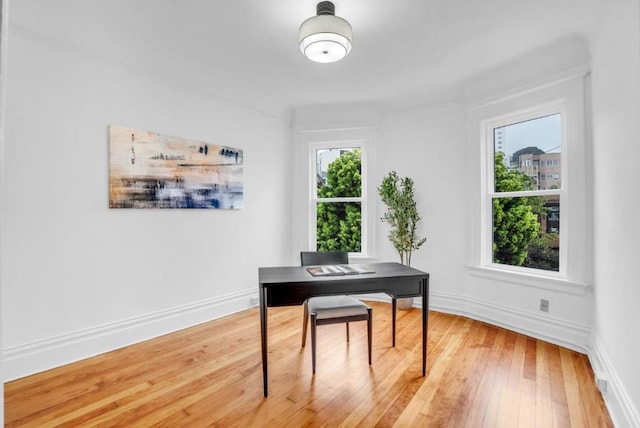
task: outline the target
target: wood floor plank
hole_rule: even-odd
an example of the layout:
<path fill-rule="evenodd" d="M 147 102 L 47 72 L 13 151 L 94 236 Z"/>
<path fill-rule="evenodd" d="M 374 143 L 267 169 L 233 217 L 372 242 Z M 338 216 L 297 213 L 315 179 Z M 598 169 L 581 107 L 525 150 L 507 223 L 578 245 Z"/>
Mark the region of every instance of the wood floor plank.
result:
<path fill-rule="evenodd" d="M 560 348 L 552 346 L 548 348 L 549 369 L 551 386 L 551 402 L 554 426 L 563 427 L 571 427 L 568 404 L 566 393 L 565 381 L 560 357 Z"/>
<path fill-rule="evenodd" d="M 421 419 L 420 415 L 433 415 L 435 407 L 433 402 L 438 400 L 438 393 L 446 387 L 444 379 L 449 372 L 449 369 L 464 340 L 463 335 L 459 333 L 469 329 L 468 328 L 472 321 L 461 319 L 457 321 L 457 328 L 452 330 L 442 338 L 439 344 L 442 348 L 442 352 L 429 368 L 427 379 L 422 384 L 398 418 L 394 423 L 398 426 L 412 426 L 417 420 Z"/>
<path fill-rule="evenodd" d="M 570 351 L 561 348 L 560 351 L 561 362 L 563 370 L 565 388 L 567 400 L 570 421 L 573 426 L 588 426 L 588 422 L 585 417 L 584 408 L 581 403 L 580 391 L 575 369 L 573 363 L 572 355 Z"/>
<path fill-rule="evenodd" d="M 613 427 L 612 422 L 608 417 L 608 413 L 604 407 L 604 402 L 600 399 L 600 393 L 595 382 L 585 382 L 584 379 L 594 379 L 594 374 L 587 356 L 583 354 L 574 353 L 572 356 L 580 390 L 581 399 L 580 402 L 584 409 L 586 417 L 590 427 L 597 427 L 606 428 Z"/>
<path fill-rule="evenodd" d="M 430 412 L 433 416 L 433 423 L 439 426 L 448 426 L 457 427 L 462 426 L 470 409 L 468 405 L 468 396 L 474 392 L 485 366 L 485 362 L 480 359 L 482 347 L 487 331 L 486 325 L 479 323 L 472 323 L 461 345 L 465 352 L 456 353 L 454 360 L 450 366 L 447 375 L 441 385 L 432 406 L 436 407 Z"/>
<path fill-rule="evenodd" d="M 302 308 L 269 308 L 269 398 L 263 398 L 258 309 L 253 309 L 5 384 L 5 427 L 259 427 L 267 426 L 362 427 L 418 426 L 425 427 L 613 427 L 595 381 L 587 356 L 471 319 L 432 311 L 429 315 L 427 377 L 421 376 L 421 310 L 398 311 L 397 346 L 391 348 L 390 331 L 391 317 L 389 304 L 373 302 L 373 366 L 368 366 L 365 323 L 355 323 L 351 329 L 351 340 L 347 345 L 343 326 L 319 326 L 317 374 L 312 376 L 310 349 L 301 348 Z"/>
<path fill-rule="evenodd" d="M 537 341 L 536 351 L 537 355 L 536 362 L 536 405 L 535 426 L 538 428 L 549 428 L 554 427 L 552 410 L 551 405 L 551 388 L 549 374 L 549 365 L 547 351 L 547 344 L 541 341 Z"/>
<path fill-rule="evenodd" d="M 494 382 L 491 390 L 486 412 L 482 423 L 482 427 L 493 428 L 501 426 L 501 422 L 505 426 L 501 413 L 503 404 L 509 400 L 508 390 L 509 376 L 511 369 L 511 361 L 514 351 L 518 335 L 510 331 L 506 331 L 504 340 L 498 350 L 499 354 L 497 364 L 494 370 Z"/>
<path fill-rule="evenodd" d="M 374 385 L 373 391 L 378 400 L 377 404 L 369 410 L 365 417 L 360 421 L 359 426 L 367 427 L 374 426 L 390 426 L 393 422 L 404 409 L 416 390 L 422 383 L 422 377 L 420 371 L 420 354 L 416 351 L 421 345 L 419 318 L 414 318 L 412 323 L 405 330 L 414 334 L 404 336 L 403 342 L 414 345 L 413 349 L 409 349 L 405 346 L 401 347 L 389 348 L 388 354 L 395 359 L 390 361 L 389 369 L 381 372 L 384 376 L 382 383 Z M 438 335 L 429 336 L 430 348 L 435 351 Z M 429 316 L 431 325 L 438 325 L 442 321 L 433 313 Z M 428 359 L 427 366 L 428 371 L 432 361 Z M 361 407 L 360 412 L 367 412 Z"/>
<path fill-rule="evenodd" d="M 511 358 L 507 381 L 505 398 L 500 406 L 499 415 L 499 426 L 513 427 L 517 427 L 519 418 L 520 408 L 520 390 L 523 377 L 523 369 L 525 350 L 526 336 L 517 335 Z"/>
<path fill-rule="evenodd" d="M 390 425 L 404 409 L 408 401 L 412 398 L 416 391 L 424 382 L 418 367 L 421 355 L 415 352 L 405 352 L 392 348 L 388 348 L 384 355 L 380 357 L 380 362 L 375 362 L 374 380 L 371 390 L 373 401 L 369 403 L 361 401 L 355 411 L 343 422 L 343 426 L 353 426 L 368 427 L 385 424 Z M 429 371 L 432 363 L 441 352 L 438 344 L 446 330 L 442 323 L 449 323 L 444 314 L 431 312 L 429 316 L 429 323 L 437 333 L 429 336 L 430 357 L 427 367 Z M 408 371 L 407 367 L 416 368 Z M 378 369 L 380 363 L 385 365 Z M 420 329 L 419 323 L 415 328 Z M 415 346 L 421 346 L 420 342 Z"/>
<path fill-rule="evenodd" d="M 486 351 L 484 357 L 486 360 L 486 365 L 483 371 L 474 396 L 469 399 L 475 404 L 470 407 L 466 420 L 462 426 L 471 427 L 481 427 L 488 411 L 491 397 L 496 382 L 496 373 L 502 363 L 500 357 L 506 336 L 506 330 L 493 327 L 485 342 Z"/>

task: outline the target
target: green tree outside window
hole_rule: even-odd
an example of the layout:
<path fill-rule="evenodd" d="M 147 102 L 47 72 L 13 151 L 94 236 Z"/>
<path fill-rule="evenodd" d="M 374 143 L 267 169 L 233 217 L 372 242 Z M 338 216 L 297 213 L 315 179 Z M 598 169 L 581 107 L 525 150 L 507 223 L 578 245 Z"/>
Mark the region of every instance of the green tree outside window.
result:
<path fill-rule="evenodd" d="M 539 218 L 544 212 L 544 198 L 539 197 L 515 197 L 493 198 L 493 262 L 507 265 L 522 266 L 527 258 L 530 244 L 541 234 Z M 505 165 L 503 153 L 498 152 L 495 156 L 494 168 L 495 174 L 495 192 L 511 192 L 533 190 L 533 183 L 530 177 L 522 172 L 515 170 L 508 170 Z"/>
<path fill-rule="evenodd" d="M 352 252 L 361 252 L 361 202 L 317 202 L 317 228 L 316 233 L 317 251 L 327 251 L 342 250 Z M 326 182 L 318 187 L 317 192 L 318 199 L 327 198 L 343 198 L 360 197 L 362 193 L 361 152 L 358 148 L 344 151 L 328 166 Z"/>

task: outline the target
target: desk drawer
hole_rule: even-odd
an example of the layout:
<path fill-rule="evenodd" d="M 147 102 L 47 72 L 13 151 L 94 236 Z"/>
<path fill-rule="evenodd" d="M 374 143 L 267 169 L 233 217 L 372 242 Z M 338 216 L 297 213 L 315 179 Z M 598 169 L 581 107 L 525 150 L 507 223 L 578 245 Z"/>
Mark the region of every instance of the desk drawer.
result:
<path fill-rule="evenodd" d="M 320 282 L 308 283 L 265 284 L 267 307 L 299 305 L 311 297 L 331 295 L 350 294 L 362 294 L 383 293 L 400 298 L 421 296 L 422 278 L 373 278 L 369 281 L 363 281 L 360 277 L 356 280 L 343 279 L 339 280 L 329 280 Z"/>

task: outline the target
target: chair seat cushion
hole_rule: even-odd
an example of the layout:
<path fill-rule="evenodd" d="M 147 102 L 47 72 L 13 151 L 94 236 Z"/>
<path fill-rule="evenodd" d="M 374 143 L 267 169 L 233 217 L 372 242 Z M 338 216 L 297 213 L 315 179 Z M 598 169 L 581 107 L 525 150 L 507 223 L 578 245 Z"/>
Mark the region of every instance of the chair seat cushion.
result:
<path fill-rule="evenodd" d="M 318 319 L 327 319 L 361 315 L 366 315 L 367 313 L 368 306 L 359 300 L 348 296 L 326 296 L 321 297 L 316 297 L 308 299 L 308 307 L 309 313 L 316 313 Z"/>

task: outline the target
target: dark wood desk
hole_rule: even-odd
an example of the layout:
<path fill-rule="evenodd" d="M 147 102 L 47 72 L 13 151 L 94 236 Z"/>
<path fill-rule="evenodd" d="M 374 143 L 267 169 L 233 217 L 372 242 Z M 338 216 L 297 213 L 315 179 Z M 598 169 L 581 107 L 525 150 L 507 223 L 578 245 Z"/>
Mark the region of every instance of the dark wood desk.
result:
<path fill-rule="evenodd" d="M 330 295 L 374 293 L 384 293 L 397 298 L 422 296 L 422 375 L 426 374 L 429 287 L 429 274 L 397 263 L 374 263 L 369 265 L 375 269 L 376 273 L 354 275 L 315 277 L 308 273 L 305 267 L 259 267 L 259 288 L 262 356 L 264 396 L 268 396 L 267 345 L 267 307 L 300 305 L 310 297 Z"/>

